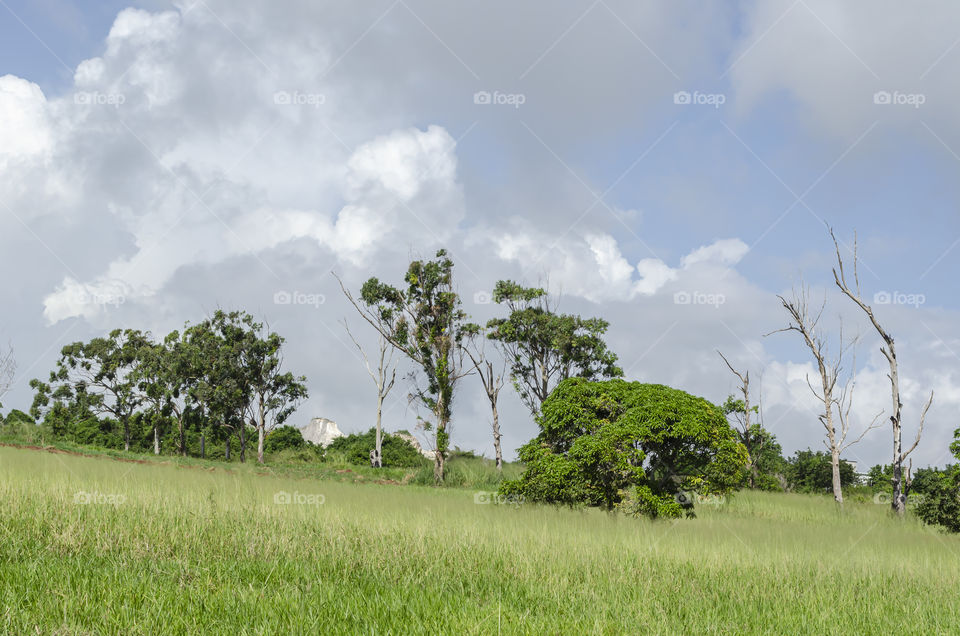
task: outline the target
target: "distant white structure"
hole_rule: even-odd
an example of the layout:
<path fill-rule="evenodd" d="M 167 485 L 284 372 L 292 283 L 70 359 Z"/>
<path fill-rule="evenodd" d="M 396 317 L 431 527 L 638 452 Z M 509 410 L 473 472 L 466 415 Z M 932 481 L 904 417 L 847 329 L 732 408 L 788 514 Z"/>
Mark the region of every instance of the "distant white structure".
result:
<path fill-rule="evenodd" d="M 320 418 L 314 418 L 306 425 L 300 429 L 304 440 L 311 442 L 325 448 L 331 444 L 336 439 L 344 436 L 334 421 L 322 417 Z"/>
<path fill-rule="evenodd" d="M 434 461 L 436 455 L 435 451 L 423 449 L 418 440 L 413 435 L 397 432 L 395 433 L 391 433 L 392 436 L 402 439 L 407 442 L 425 457 Z"/>

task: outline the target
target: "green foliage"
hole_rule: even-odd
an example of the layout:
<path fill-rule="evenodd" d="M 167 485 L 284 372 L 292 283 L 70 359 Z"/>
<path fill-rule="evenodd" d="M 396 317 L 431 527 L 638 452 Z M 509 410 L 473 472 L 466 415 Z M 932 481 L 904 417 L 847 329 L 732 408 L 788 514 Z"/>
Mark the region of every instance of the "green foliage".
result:
<path fill-rule="evenodd" d="M 960 466 L 949 466 L 943 471 L 930 471 L 919 484 L 922 489 L 922 499 L 916 509 L 917 515 L 926 523 L 940 526 L 952 532 L 960 532 Z M 954 440 L 949 447 L 955 458 L 960 459 L 960 427 L 954 433 Z"/>
<path fill-rule="evenodd" d="M 288 449 L 299 449 L 304 448 L 307 444 L 302 435 L 300 429 L 292 426 L 281 426 L 271 431 L 265 438 L 265 451 L 269 453 L 274 453 Z"/>
<path fill-rule="evenodd" d="M 636 515 L 676 517 L 691 506 L 677 497 L 684 491 L 721 495 L 728 493 L 737 485 L 748 456 L 720 410 L 706 400 L 666 386 L 614 380 L 593 382 L 580 378 L 565 379 L 544 403 L 538 422 L 542 433 L 519 450 L 520 460 L 528 467 L 519 480 L 506 482 L 500 490 L 505 495 L 522 495 L 529 500 L 571 505 L 581 503 L 611 510 L 618 507 Z"/>
<path fill-rule="evenodd" d="M 434 431 L 437 453 L 435 481 L 443 481 L 443 465 L 449 446 L 449 423 L 451 418 L 455 387 L 462 374 L 461 330 L 467 315 L 461 309 L 461 300 L 453 285 L 453 262 L 444 250 L 439 250 L 434 260 L 411 262 L 404 279 L 407 287 L 402 290 L 383 283 L 376 278 L 368 279 L 361 288 L 361 298 L 367 309 L 367 318 L 387 340 L 418 365 L 424 385 L 416 384 L 413 395 L 431 414 L 431 421 L 423 421 L 424 429 Z"/>
<path fill-rule="evenodd" d="M 495 302 L 506 305 L 510 315 L 488 321 L 488 337 L 498 343 L 506 355 L 514 385 L 521 399 L 535 417 L 539 414 L 543 403 L 560 381 L 574 376 L 591 380 L 623 376 L 623 371 L 616 365 L 617 356 L 609 350 L 602 337 L 609 325 L 602 319 L 556 313 L 545 290 L 541 288 L 526 288 L 512 281 L 502 280 L 495 285 L 493 297 Z"/>
<path fill-rule="evenodd" d="M 815 452 L 809 449 L 802 451 L 798 451 L 788 460 L 787 479 L 791 490 L 802 493 L 819 493 L 832 491 L 832 461 L 830 455 L 823 451 Z M 845 488 L 859 483 L 852 464 L 841 459 L 840 464 L 840 476 L 841 486 Z"/>
<path fill-rule="evenodd" d="M 54 438 L 104 448 L 147 452 L 153 449 L 154 429 L 161 441 L 161 453 L 199 454 L 200 432 L 207 431 L 207 455 L 214 458 L 230 438 L 232 449 L 242 462 L 250 436 L 260 427 L 266 430 L 285 421 L 306 393 L 305 378 L 281 371 L 283 337 L 263 331 L 263 325 L 245 312 L 217 312 L 209 319 L 180 331 L 174 331 L 158 343 L 148 334 L 133 330 L 114 330 L 104 337 L 65 346 L 49 381 L 31 380 L 35 394 L 30 416 L 43 424 Z"/>
<path fill-rule="evenodd" d="M 927 524 L 940 526 L 954 533 L 960 532 L 960 467 L 955 466 L 948 471 L 931 473 L 927 480 L 922 497 L 915 510 L 917 516 Z"/>
<path fill-rule="evenodd" d="M 370 464 L 370 452 L 375 446 L 376 432 L 375 428 L 371 428 L 368 432 L 348 435 L 336 439 L 327 447 L 326 452 L 328 456 L 340 455 L 349 463 L 362 466 Z M 384 432 L 382 439 L 382 455 L 384 467 L 420 467 L 427 463 L 426 458 L 407 441 Z"/>

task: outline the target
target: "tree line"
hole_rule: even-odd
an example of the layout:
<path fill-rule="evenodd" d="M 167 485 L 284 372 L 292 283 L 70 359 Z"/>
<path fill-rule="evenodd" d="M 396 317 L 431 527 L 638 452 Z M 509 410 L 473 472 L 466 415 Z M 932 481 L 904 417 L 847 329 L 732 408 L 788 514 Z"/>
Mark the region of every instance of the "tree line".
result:
<path fill-rule="evenodd" d="M 171 431 L 178 455 L 188 455 L 188 431 L 200 431 L 204 443 L 207 438 L 224 442 L 228 460 L 231 439 L 238 440 L 240 461 L 245 461 L 252 434 L 257 438 L 257 461 L 263 463 L 265 434 L 284 422 L 307 395 L 306 378 L 283 370 L 283 338 L 246 312 L 218 310 L 208 319 L 172 332 L 161 340 L 139 330 L 117 329 L 105 336 L 66 345 L 47 381 L 31 380 L 35 394 L 30 416 L 47 424 L 56 435 L 65 436 L 93 426 L 93 437 L 118 434 L 126 451 L 132 450 L 134 429 L 149 428 L 155 455 L 161 453 L 161 437 Z M 114 422 L 118 432 L 110 430 Z"/>

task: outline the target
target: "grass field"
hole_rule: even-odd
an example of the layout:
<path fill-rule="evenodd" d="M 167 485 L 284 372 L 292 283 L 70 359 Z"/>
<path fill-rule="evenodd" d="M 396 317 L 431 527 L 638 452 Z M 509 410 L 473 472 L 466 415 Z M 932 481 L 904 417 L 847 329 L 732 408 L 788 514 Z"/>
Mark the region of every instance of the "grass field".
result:
<path fill-rule="evenodd" d="M 851 503 L 839 514 L 827 497 L 741 493 L 720 507 L 705 507 L 693 521 L 657 522 L 530 505 L 477 505 L 475 491 L 366 483 L 172 465 L 141 464 L 2 447 L 0 461 L 0 632 L 14 634 L 298 633 L 313 634 L 586 634 L 591 633 L 960 634 L 960 539 L 887 517 L 887 506 Z"/>

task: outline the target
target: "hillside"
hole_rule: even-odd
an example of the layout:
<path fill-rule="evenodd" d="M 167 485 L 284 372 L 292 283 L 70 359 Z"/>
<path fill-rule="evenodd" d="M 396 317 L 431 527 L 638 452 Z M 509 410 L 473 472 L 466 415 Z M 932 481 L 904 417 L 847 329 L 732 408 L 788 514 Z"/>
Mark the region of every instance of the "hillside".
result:
<path fill-rule="evenodd" d="M 960 540 L 914 523 L 890 520 L 885 506 L 851 503 L 839 515 L 827 497 L 741 493 L 720 507 L 701 507 L 698 519 L 658 522 L 528 505 L 478 504 L 485 496 L 466 490 L 354 483 L 126 462 L 0 447 L 0 576 L 0 630 L 4 633 L 450 633 L 476 634 L 515 633 L 956 633 L 960 620 L 955 591 L 960 583 Z"/>

